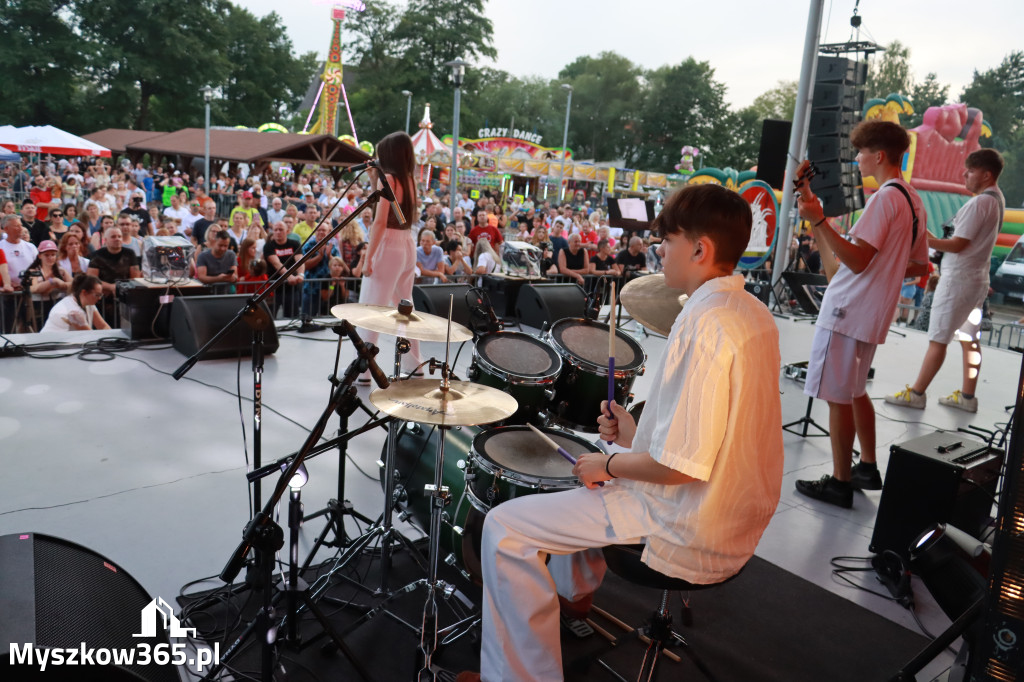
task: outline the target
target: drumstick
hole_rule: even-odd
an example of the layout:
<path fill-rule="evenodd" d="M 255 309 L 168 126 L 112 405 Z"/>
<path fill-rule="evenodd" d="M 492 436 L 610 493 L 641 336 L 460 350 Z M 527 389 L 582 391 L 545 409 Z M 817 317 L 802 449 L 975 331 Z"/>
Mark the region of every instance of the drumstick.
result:
<path fill-rule="evenodd" d="M 610 405 L 614 401 L 615 393 L 615 345 L 616 327 L 614 323 L 614 313 L 616 302 L 615 282 L 611 282 L 609 325 L 610 329 L 609 338 L 608 367 L 608 416 L 611 420 L 613 416 Z M 606 441 L 610 444 L 614 441 Z"/>
<path fill-rule="evenodd" d="M 560 446 L 552 439 L 531 424 L 527 424 L 531 430 L 544 440 L 544 441 L 560 455 L 572 464 L 575 465 L 577 461 L 570 453 Z M 604 482 L 598 482 L 598 486 L 603 486 Z"/>

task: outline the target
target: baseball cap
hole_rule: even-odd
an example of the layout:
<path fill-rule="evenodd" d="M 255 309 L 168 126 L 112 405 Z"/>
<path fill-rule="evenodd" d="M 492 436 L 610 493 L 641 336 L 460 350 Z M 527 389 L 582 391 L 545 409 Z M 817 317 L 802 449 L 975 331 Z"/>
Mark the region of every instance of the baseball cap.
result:
<path fill-rule="evenodd" d="M 242 198 L 249 199 L 251 199 L 253 196 L 252 192 L 248 191 L 243 191 L 242 196 Z"/>
<path fill-rule="evenodd" d="M 55 242 L 51 240 L 45 240 L 40 243 L 38 250 L 39 253 L 42 253 L 46 251 L 56 251 L 58 250 L 57 246 Z"/>

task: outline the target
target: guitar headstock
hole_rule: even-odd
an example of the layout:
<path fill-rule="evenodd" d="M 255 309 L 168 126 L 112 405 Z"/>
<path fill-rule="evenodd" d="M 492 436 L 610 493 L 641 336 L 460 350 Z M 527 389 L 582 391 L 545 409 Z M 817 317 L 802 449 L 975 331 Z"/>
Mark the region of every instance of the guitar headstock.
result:
<path fill-rule="evenodd" d="M 810 190 L 809 186 L 810 180 L 818 173 L 818 169 L 810 160 L 804 160 L 799 165 L 796 172 L 796 177 L 793 182 L 795 191 L 805 200 L 809 200 L 813 195 Z"/>

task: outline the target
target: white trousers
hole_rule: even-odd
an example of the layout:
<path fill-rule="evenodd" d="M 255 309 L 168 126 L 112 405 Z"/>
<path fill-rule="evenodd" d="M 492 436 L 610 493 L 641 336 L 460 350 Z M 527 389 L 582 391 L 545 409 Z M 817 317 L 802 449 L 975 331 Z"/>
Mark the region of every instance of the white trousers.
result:
<path fill-rule="evenodd" d="M 384 235 L 372 262 L 372 276 L 362 278 L 359 299 L 360 303 L 396 308 L 402 298 L 412 300 L 412 291 L 415 277 L 416 251 L 409 230 L 385 229 Z M 382 348 L 376 360 L 386 374 L 391 375 L 394 366 L 393 357 L 393 345 L 389 343 L 387 349 Z M 411 351 L 403 358 L 403 369 L 410 372 L 420 361 L 419 341 L 411 340 Z M 361 330 L 360 334 L 363 340 L 379 346 L 379 333 Z"/>
<path fill-rule="evenodd" d="M 634 544 L 642 542 L 644 536 L 619 536 L 613 530 L 604 501 L 605 494 L 613 485 L 591 490 L 585 488 L 519 497 L 499 505 L 488 513 L 484 524 L 481 553 L 483 581 L 481 675 L 483 682 L 514 681 L 533 682 L 562 680 L 558 594 L 572 601 L 595 591 L 603 579 L 605 568 L 601 547 L 613 544 Z M 645 507 L 637 498 L 633 518 L 643 523 L 650 523 Z"/>

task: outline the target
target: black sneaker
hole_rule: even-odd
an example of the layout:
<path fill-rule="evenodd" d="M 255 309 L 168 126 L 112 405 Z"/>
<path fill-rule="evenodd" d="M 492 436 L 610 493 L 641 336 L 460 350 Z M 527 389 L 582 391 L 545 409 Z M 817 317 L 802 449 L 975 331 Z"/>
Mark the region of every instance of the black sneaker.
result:
<path fill-rule="evenodd" d="M 810 481 L 800 480 L 796 481 L 796 490 L 805 496 L 844 508 L 853 508 L 853 490 L 850 484 L 841 482 L 830 475 L 826 474 L 816 481 Z"/>
<path fill-rule="evenodd" d="M 850 483 L 853 488 L 859 490 L 881 490 L 883 486 L 881 477 L 877 465 L 869 470 L 860 461 L 851 468 L 851 478 Z"/>

